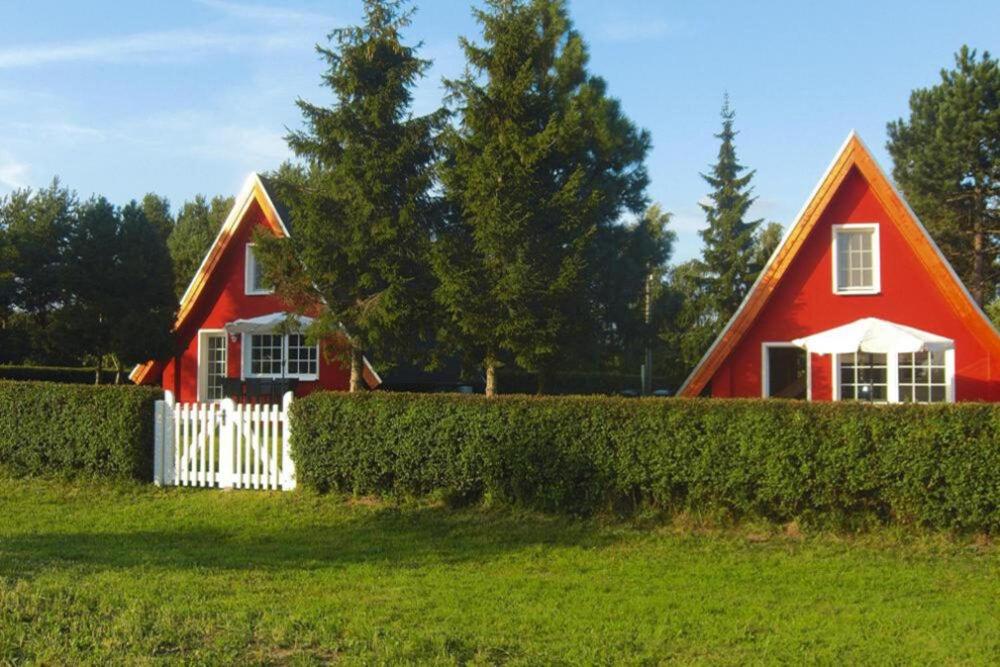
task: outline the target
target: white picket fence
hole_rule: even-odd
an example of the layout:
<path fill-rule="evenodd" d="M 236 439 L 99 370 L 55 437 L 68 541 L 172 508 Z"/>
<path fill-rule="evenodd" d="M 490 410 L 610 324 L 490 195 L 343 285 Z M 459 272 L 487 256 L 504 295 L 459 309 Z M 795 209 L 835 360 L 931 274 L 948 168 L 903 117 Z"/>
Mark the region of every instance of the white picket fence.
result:
<path fill-rule="evenodd" d="M 281 405 L 255 404 L 238 404 L 229 399 L 213 403 L 176 403 L 171 393 L 167 391 L 164 400 L 156 402 L 154 420 L 154 482 L 159 485 L 254 489 L 290 490 L 296 486 L 294 464 L 291 458 L 289 444 L 290 428 L 288 414 L 292 398 L 291 392 L 285 394 Z"/>

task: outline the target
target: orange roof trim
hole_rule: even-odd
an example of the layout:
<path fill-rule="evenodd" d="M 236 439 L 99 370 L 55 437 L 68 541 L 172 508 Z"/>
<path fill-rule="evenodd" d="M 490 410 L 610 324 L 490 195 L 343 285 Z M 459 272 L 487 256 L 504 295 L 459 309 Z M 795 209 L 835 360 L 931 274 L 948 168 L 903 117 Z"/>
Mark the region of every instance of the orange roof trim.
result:
<path fill-rule="evenodd" d="M 913 250 L 921 263 L 939 284 L 945 297 L 969 331 L 987 347 L 1000 352 L 1000 335 L 968 291 L 923 225 L 877 163 L 867 147 L 856 133 L 852 131 L 805 205 L 764 268 L 737 311 L 678 391 L 679 396 L 694 397 L 700 394 L 752 325 L 851 169 L 856 167 L 868 183 L 877 199 Z"/>

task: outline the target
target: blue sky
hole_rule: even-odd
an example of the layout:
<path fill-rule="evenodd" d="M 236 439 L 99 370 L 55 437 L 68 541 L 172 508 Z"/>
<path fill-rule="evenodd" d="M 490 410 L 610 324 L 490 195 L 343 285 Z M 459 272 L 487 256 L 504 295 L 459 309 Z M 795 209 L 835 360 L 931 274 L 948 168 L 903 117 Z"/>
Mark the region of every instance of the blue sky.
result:
<path fill-rule="evenodd" d="M 282 139 L 286 127 L 298 127 L 297 95 L 319 102 L 328 99 L 318 86 L 322 65 L 312 48 L 333 27 L 358 20 L 359 0 L 181 0 L 122 3 L 116 0 L 3 2 L 3 35 L 0 45 L 0 195 L 14 187 L 45 185 L 55 175 L 84 196 L 98 192 L 121 204 L 150 190 L 168 196 L 175 206 L 197 194 L 233 194 L 249 171 L 271 169 L 289 154 Z M 572 16 L 592 49 L 592 71 L 604 77 L 633 120 L 653 133 L 650 197 L 672 211 L 679 241 L 675 260 L 696 256 L 703 217 L 697 204 L 707 190 L 699 175 L 715 158 L 722 93 L 728 90 L 737 113 L 738 149 L 743 162 L 757 170 L 755 214 L 788 225 L 850 130 L 856 128 L 886 168 L 885 122 L 906 114 L 910 89 L 933 84 L 961 44 L 1000 52 L 1000 1 L 868 0 L 864 2 L 672 2 L 648 0 L 575 0 L 570 3 Z M 478 35 L 466 0 L 423 0 L 408 35 L 425 43 L 423 54 L 436 64 L 416 95 L 417 112 L 431 110 L 440 100 L 440 77 L 457 75 L 464 64 L 456 37 Z"/>

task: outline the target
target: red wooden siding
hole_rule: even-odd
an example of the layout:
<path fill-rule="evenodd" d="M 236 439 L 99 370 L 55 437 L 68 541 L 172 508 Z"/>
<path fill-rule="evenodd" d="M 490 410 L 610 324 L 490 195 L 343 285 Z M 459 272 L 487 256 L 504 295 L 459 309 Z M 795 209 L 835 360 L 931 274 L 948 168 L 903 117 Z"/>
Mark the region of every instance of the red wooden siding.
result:
<path fill-rule="evenodd" d="M 996 334 L 981 327 L 970 327 L 967 314 L 956 309 L 953 281 L 941 271 L 931 272 L 907 236 L 880 201 L 875 189 L 856 165 L 851 167 L 780 277 L 771 294 L 742 336 L 710 377 L 711 395 L 718 397 L 761 397 L 762 342 L 784 342 L 828 329 L 865 317 L 876 317 L 953 338 L 955 342 L 956 400 L 1000 400 L 996 379 L 1000 377 L 1000 358 L 997 354 Z M 881 293 L 873 295 L 835 295 L 832 286 L 832 224 L 879 222 L 881 273 Z M 817 400 L 832 400 L 832 357 L 811 355 L 812 397 Z"/>

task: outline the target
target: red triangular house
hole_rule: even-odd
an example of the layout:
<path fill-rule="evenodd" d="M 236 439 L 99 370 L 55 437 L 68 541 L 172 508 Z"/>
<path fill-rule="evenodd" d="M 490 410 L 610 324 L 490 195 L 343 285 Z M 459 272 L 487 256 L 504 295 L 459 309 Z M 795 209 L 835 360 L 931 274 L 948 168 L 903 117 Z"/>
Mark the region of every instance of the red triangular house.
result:
<path fill-rule="evenodd" d="M 209 401 L 224 398 L 224 381 L 240 382 L 242 392 L 255 385 L 267 394 L 269 385 L 294 381 L 297 396 L 319 389 L 348 389 L 349 373 L 339 361 L 326 359 L 317 345 L 309 345 L 301 334 L 287 329 L 288 305 L 261 283 L 252 250 L 252 234 L 259 226 L 278 236 L 289 236 L 287 209 L 278 202 L 262 177 L 252 173 L 247 179 L 217 237 L 181 299 L 174 327 L 177 354 L 171 358 L 152 360 L 135 368 L 130 377 L 136 384 L 158 384 L 173 393 L 178 401 Z M 377 387 L 382 381 L 366 360 L 364 379 L 369 388 Z"/>
<path fill-rule="evenodd" d="M 880 402 L 1000 401 L 1000 336 L 968 292 L 944 256 L 857 135 L 851 134 L 742 304 L 678 392 L 682 396 L 803 398 L 813 400 L 870 400 Z M 850 352 L 843 345 L 833 353 L 828 342 L 865 329 L 864 346 Z M 803 349 L 806 341 L 827 343 Z M 927 341 L 918 350 L 913 340 Z"/>

